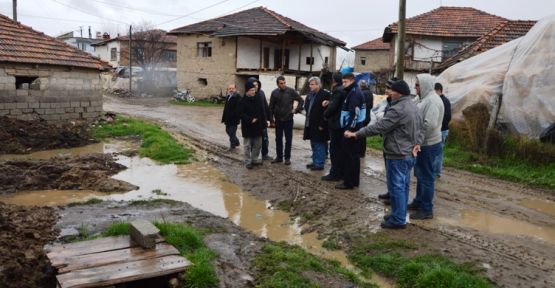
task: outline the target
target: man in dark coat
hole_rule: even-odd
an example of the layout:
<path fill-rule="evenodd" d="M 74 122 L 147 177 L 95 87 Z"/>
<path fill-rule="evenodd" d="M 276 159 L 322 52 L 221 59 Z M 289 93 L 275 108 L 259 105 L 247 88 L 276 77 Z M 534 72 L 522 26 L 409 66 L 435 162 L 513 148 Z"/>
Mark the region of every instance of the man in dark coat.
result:
<path fill-rule="evenodd" d="M 239 115 L 237 113 L 237 106 L 241 98 L 240 94 L 236 92 L 236 84 L 230 84 L 227 89 L 227 93 L 226 102 L 224 108 L 221 122 L 225 124 L 226 128 L 226 132 L 229 137 L 230 145 L 229 149 L 230 151 L 234 149 L 241 144 L 240 143 L 236 135 L 237 127 L 240 121 Z"/>
<path fill-rule="evenodd" d="M 316 77 L 311 77 L 309 80 L 310 93 L 305 100 L 304 108 L 306 112 L 306 116 L 303 140 L 310 140 L 312 152 L 312 162 L 306 166 L 311 170 L 323 170 L 326 157 L 327 143 L 329 136 L 327 128 L 327 123 L 324 118 L 324 107 L 322 103 L 330 98 L 330 93 L 322 88 L 320 78 Z"/>
<path fill-rule="evenodd" d="M 360 80 L 359 82 L 359 86 L 361 90 L 362 94 L 363 93 L 366 106 L 366 117 L 364 123 L 363 121 L 363 126 L 367 126 L 370 122 L 371 118 L 371 110 L 373 107 L 373 95 L 368 84 L 365 80 Z M 365 137 L 362 137 L 358 140 L 360 140 L 360 157 L 365 157 L 367 145 Z"/>
<path fill-rule="evenodd" d="M 248 169 L 252 169 L 254 165 L 258 165 L 262 164 L 262 160 L 259 158 L 262 142 L 263 131 L 267 126 L 261 97 L 257 97 L 255 85 L 248 80 L 245 87 L 245 96 L 243 96 L 239 103 L 237 113 L 241 120 L 241 128 L 244 146 L 244 157 L 247 170 Z"/>
<path fill-rule="evenodd" d="M 327 181 L 338 181 L 342 179 L 343 175 L 343 159 L 341 156 L 341 145 L 343 137 L 343 131 L 340 126 L 339 119 L 341 108 L 346 96 L 342 83 L 342 74 L 338 72 L 332 74 L 332 93 L 330 97 L 330 101 L 323 101 L 323 106 L 325 106 L 324 116 L 327 121 L 330 137 L 330 153 L 331 167 L 328 175 L 322 176 L 322 180 Z"/>
<path fill-rule="evenodd" d="M 362 128 L 366 115 L 366 107 L 364 97 L 355 81 L 355 77 L 352 72 L 342 76 L 343 85 L 347 94 L 342 106 L 340 117 L 340 122 L 341 128 L 345 131 L 355 132 Z M 344 160 L 343 171 L 343 182 L 335 186 L 336 189 L 352 189 L 359 186 L 360 176 L 360 140 L 353 138 L 344 138 L 342 140 L 342 156 Z"/>
<path fill-rule="evenodd" d="M 271 121 L 271 117 L 268 103 L 264 91 L 260 89 L 262 84 L 256 77 L 251 77 L 247 80 L 255 85 L 257 95 L 256 96 L 261 98 L 264 110 L 265 116 L 266 121 Z M 262 156 L 262 160 L 273 160 L 269 155 L 268 157 L 269 149 L 269 141 L 267 129 L 266 127 L 263 132 L 262 145 L 261 150 Z"/>
<path fill-rule="evenodd" d="M 445 144 L 449 133 L 449 123 L 451 120 L 451 104 L 450 102 L 443 93 L 443 87 L 441 83 L 435 83 L 434 89 L 436 93 L 441 99 L 444 105 L 444 114 L 442 122 L 441 131 L 441 136 L 442 150 L 439 156 L 436 158 L 434 168 L 434 173 L 437 178 L 441 177 L 441 173 L 443 165 L 443 157 Z"/>

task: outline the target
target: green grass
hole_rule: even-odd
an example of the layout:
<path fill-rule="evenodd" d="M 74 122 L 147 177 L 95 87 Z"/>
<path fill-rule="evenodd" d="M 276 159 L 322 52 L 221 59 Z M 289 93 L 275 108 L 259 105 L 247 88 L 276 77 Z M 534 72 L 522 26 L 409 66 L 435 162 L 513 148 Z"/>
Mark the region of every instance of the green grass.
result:
<path fill-rule="evenodd" d="M 171 100 L 170 103 L 176 105 L 188 106 L 207 107 L 224 107 L 225 103 L 216 104 L 207 100 L 198 100 L 194 102 L 191 103 L 184 101 Z"/>
<path fill-rule="evenodd" d="M 356 274 L 344 268 L 336 261 L 327 260 L 319 258 L 307 252 L 298 246 L 292 246 L 283 242 L 272 244 L 266 244 L 255 258 L 254 262 L 255 270 L 255 286 L 268 288 L 271 287 L 319 287 L 318 285 L 303 275 L 303 272 L 313 272 L 327 274 L 342 278 L 358 285 L 357 287 L 378 287 L 373 284 L 363 283 Z"/>
<path fill-rule="evenodd" d="M 524 160 L 512 155 L 508 155 L 505 157 L 489 157 L 472 152 L 454 139 L 448 138 L 444 153 L 444 166 L 452 167 L 515 182 L 553 189 L 555 189 L 555 163 L 540 163 Z M 383 150 L 382 138 L 378 136 L 367 138 L 367 146 L 372 149 Z"/>
<path fill-rule="evenodd" d="M 119 236 L 125 235 L 129 235 L 129 227 L 130 227 L 129 223 L 123 222 L 116 222 L 109 225 L 108 228 L 101 233 L 102 237 Z"/>
<path fill-rule="evenodd" d="M 330 239 L 326 239 L 322 244 L 322 247 L 328 250 L 332 251 L 339 250 L 342 248 L 340 244 L 335 240 Z"/>
<path fill-rule="evenodd" d="M 69 207 L 79 206 L 86 205 L 90 205 L 99 204 L 103 202 L 103 200 L 101 199 L 96 198 L 92 198 L 88 200 L 83 202 L 72 202 L 66 205 Z"/>
<path fill-rule="evenodd" d="M 394 240 L 389 238 L 383 234 L 379 233 L 362 240 L 349 251 L 348 256 L 354 265 L 362 271 L 362 275 L 371 275 L 373 271 L 379 273 L 387 277 L 396 279 L 398 287 L 442 287 L 446 288 L 475 287 L 479 288 L 494 287 L 487 279 L 480 275 L 481 271 L 473 265 L 468 263 L 462 264 L 456 264 L 444 256 L 430 253 L 420 255 L 416 255 L 417 247 L 415 244 L 405 240 Z"/>
<path fill-rule="evenodd" d="M 179 202 L 171 199 L 162 199 L 158 198 L 154 199 L 150 198 L 152 199 L 134 200 L 129 202 L 129 206 L 149 205 L 166 204 L 174 204 Z"/>
<path fill-rule="evenodd" d="M 148 123 L 140 120 L 118 115 L 115 122 L 98 126 L 94 128 L 93 134 L 96 139 L 103 140 L 109 137 L 134 136 L 139 136 L 143 139 L 139 151 L 139 156 L 148 157 L 165 164 L 169 163 L 182 164 L 190 163 L 193 159 L 193 150 L 184 147 L 180 144 L 167 132 L 163 130 L 157 125 Z"/>

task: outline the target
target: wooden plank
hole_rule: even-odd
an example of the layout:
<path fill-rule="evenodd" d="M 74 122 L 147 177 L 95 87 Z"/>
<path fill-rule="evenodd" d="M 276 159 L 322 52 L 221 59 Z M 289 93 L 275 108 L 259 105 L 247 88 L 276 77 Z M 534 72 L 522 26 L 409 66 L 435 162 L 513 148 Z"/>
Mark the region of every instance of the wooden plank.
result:
<path fill-rule="evenodd" d="M 156 245 L 155 249 L 144 249 L 141 247 L 128 248 L 103 252 L 69 257 L 64 258 L 66 261 L 58 267 L 55 266 L 60 274 L 69 272 L 75 270 L 101 266 L 110 264 L 135 261 L 172 255 L 180 255 L 179 251 L 171 245 L 166 243 L 160 243 Z"/>
<path fill-rule="evenodd" d="M 87 269 L 77 270 L 56 276 L 60 284 L 61 288 L 80 288 L 106 286 L 138 280 L 152 278 L 184 271 L 184 270 L 193 263 L 180 256 L 171 255 L 159 258 L 141 260 L 127 263 L 120 263 Z"/>
<path fill-rule="evenodd" d="M 74 256 L 96 253 L 127 248 L 132 247 L 136 247 L 137 245 L 133 243 L 128 235 L 126 236 L 109 237 L 92 240 L 58 245 L 49 245 L 44 249 L 49 259 L 54 267 L 59 266 L 61 261 L 65 261 L 64 258 Z M 157 243 L 165 242 L 161 236 L 157 241 Z"/>

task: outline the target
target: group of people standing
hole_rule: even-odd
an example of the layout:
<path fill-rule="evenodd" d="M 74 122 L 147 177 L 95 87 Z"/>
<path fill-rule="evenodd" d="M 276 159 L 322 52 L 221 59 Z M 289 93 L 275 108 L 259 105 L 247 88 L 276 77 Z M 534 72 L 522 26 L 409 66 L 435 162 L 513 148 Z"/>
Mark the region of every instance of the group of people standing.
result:
<path fill-rule="evenodd" d="M 241 123 L 246 168 L 250 169 L 266 160 L 276 163 L 290 164 L 293 129 L 293 114 L 306 111 L 303 139 L 311 141 L 312 161 L 305 166 L 311 170 L 324 170 L 325 161 L 329 153 L 331 166 L 328 174 L 321 177 L 323 181 L 342 181 L 336 185 L 335 189 L 352 189 L 360 185 L 360 158 L 365 156 L 366 137 L 382 135 L 388 192 L 379 196 L 391 204 L 391 214 L 385 216 L 380 227 L 394 229 L 406 227 L 406 210 L 416 210 L 410 216 L 413 220 L 433 219 L 433 201 L 436 177 L 440 176 L 444 142 L 447 136 L 450 117 L 449 101 L 443 96 L 441 84 L 435 82 L 430 74 L 418 74 L 415 86 L 417 97 L 412 96 L 408 85 L 404 80 L 390 79 L 386 86 L 388 105 L 382 118 L 370 124 L 370 110 L 373 104 L 373 96 L 366 82 L 362 81 L 356 82 L 353 74 L 333 73 L 332 78 L 332 91 L 323 89 L 320 77 L 311 77 L 308 81 L 310 91 L 304 101 L 295 90 L 286 86 L 285 77 L 279 76 L 276 81 L 277 88 L 272 91 L 269 106 L 264 93 L 260 90 L 261 84 L 256 78 L 249 78 L 245 86 L 245 94 L 242 98 L 236 91 L 235 85 L 230 85 L 222 119 L 230 139 L 230 150 L 240 145 L 236 135 L 237 125 Z M 267 127 L 275 124 L 276 142 L 276 158 L 268 157 Z M 413 166 L 417 182 L 416 197 L 408 204 L 410 177 Z M 285 148 L 282 142 L 285 135 Z M 446 123 L 444 115 L 449 117 Z"/>

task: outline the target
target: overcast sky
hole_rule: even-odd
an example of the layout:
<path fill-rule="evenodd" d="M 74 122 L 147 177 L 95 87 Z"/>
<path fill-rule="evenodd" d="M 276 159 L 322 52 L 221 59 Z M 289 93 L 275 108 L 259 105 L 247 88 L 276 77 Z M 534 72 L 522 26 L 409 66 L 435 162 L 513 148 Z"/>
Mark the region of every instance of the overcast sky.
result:
<path fill-rule="evenodd" d="M 398 1 L 394 0 L 339 1 L 335 0 L 306 1 L 296 0 L 180 0 L 158 0 L 154 1 L 140 0 L 18 0 L 18 20 L 24 24 L 53 37 L 69 31 L 79 32 L 81 25 L 83 29 L 83 35 L 87 37 L 88 26 L 92 26 L 93 38 L 96 31 L 107 31 L 113 34 L 117 32 L 125 33 L 129 24 L 135 24 L 147 21 L 162 29 L 169 30 L 189 24 L 258 6 L 264 6 L 281 14 L 347 42 L 347 46 L 351 47 L 381 36 L 385 27 L 398 19 Z M 407 0 L 407 17 L 412 17 L 441 6 L 456 6 L 473 7 L 492 14 L 515 20 L 537 20 L 555 13 L 555 0 Z M 0 13 L 12 17 L 12 0 L 0 0 Z"/>

